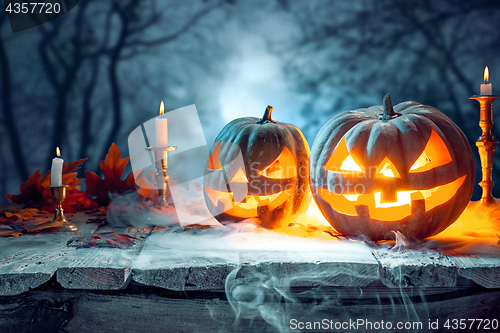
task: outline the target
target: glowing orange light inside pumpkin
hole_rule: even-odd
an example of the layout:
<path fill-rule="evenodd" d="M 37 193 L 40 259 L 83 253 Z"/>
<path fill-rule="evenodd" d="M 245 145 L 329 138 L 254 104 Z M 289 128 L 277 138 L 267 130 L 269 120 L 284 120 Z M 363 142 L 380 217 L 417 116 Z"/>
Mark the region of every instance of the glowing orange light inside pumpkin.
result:
<path fill-rule="evenodd" d="M 207 169 L 213 171 L 223 171 L 229 178 L 229 191 L 212 189 L 209 185 L 205 185 L 205 190 L 207 195 L 214 206 L 216 211 L 214 214 L 224 213 L 230 215 L 245 218 L 250 218 L 258 216 L 257 211 L 259 207 L 266 206 L 271 210 L 275 209 L 286 201 L 295 191 L 295 186 L 287 186 L 279 192 L 268 195 L 251 195 L 247 194 L 249 181 L 245 173 L 244 168 L 240 167 L 234 174 L 230 171 L 231 167 L 224 169 L 220 159 L 222 142 L 218 142 L 212 150 L 207 163 Z M 296 165 L 295 159 L 288 147 L 285 146 L 279 156 L 267 167 L 257 173 L 268 178 L 281 179 L 296 177 L 298 172 Z"/>
<path fill-rule="evenodd" d="M 350 195 L 344 194 L 344 196 L 347 200 L 352 201 L 357 201 L 359 197 L 359 194 Z"/>
<path fill-rule="evenodd" d="M 348 171 L 362 172 L 362 170 L 357 164 L 354 160 L 351 155 L 348 155 L 344 160 L 341 165 L 339 170 Z"/>
<path fill-rule="evenodd" d="M 160 116 L 163 116 L 164 112 L 164 103 L 165 102 L 161 101 L 160 108 L 159 112 Z"/>
<path fill-rule="evenodd" d="M 417 159 L 412 166 L 409 171 L 411 173 L 424 172 L 446 164 L 452 161 L 452 159 L 446 145 L 441 138 L 433 128 L 431 134 L 431 135 L 421 155 Z"/>
<path fill-rule="evenodd" d="M 411 193 L 414 191 L 398 191 L 397 194 L 397 198 L 396 202 L 383 202 L 381 201 L 382 193 L 380 192 L 376 192 L 372 195 L 374 195 L 375 203 L 375 207 L 380 208 L 385 208 L 401 206 L 408 205 L 411 203 Z"/>
<path fill-rule="evenodd" d="M 484 72 L 484 82 L 487 83 L 488 83 L 489 77 L 489 71 L 488 66 L 486 66 Z"/>
<path fill-rule="evenodd" d="M 359 166 L 349 152 L 346 145 L 345 138 L 342 138 L 333 152 L 326 165 L 325 164 L 325 169 L 336 172 L 342 171 L 345 172 L 350 172 L 363 173 L 363 169 Z"/>
<path fill-rule="evenodd" d="M 249 218 L 257 216 L 257 209 L 261 206 L 268 206 L 269 209 L 274 209 L 284 202 L 289 195 L 286 190 L 270 195 L 246 195 L 243 202 L 236 202 L 233 197 L 233 192 L 227 192 L 215 190 L 205 185 L 207 195 L 220 212 L 225 212 L 226 214 L 245 218 Z"/>
<path fill-rule="evenodd" d="M 61 155 L 59 147 L 56 147 L 56 153 L 57 157 L 60 157 Z"/>
<path fill-rule="evenodd" d="M 358 194 L 354 195 L 338 194 L 332 192 L 327 189 L 317 188 L 319 195 L 326 201 L 338 212 L 345 215 L 354 216 L 358 215 L 356 207 L 367 206 L 369 217 L 376 220 L 391 221 L 398 221 L 412 214 L 412 206 L 415 201 L 420 200 L 424 200 L 424 210 L 427 212 L 451 200 L 465 180 L 466 176 L 462 176 L 454 181 L 443 185 L 428 189 L 420 190 L 397 191 L 397 200 L 394 202 L 382 202 L 382 192 L 377 192 L 369 194 Z"/>
<path fill-rule="evenodd" d="M 273 179 L 282 179 L 295 177 L 297 174 L 297 170 L 295 164 L 295 160 L 292 154 L 289 149 L 285 146 L 282 151 L 280 155 L 267 167 L 263 170 L 259 171 L 258 174 L 265 177 Z"/>
<path fill-rule="evenodd" d="M 220 148 L 221 142 L 219 142 L 213 149 L 211 154 L 210 155 L 207 165 L 207 169 L 211 170 L 212 171 L 219 170 L 223 170 L 222 163 L 221 165 L 220 158 Z"/>
<path fill-rule="evenodd" d="M 381 178 L 400 178 L 400 175 L 393 163 L 386 157 L 385 157 L 383 161 L 382 161 L 377 169 L 376 177 Z"/>
<path fill-rule="evenodd" d="M 249 182 L 248 179 L 243 171 L 240 167 L 236 173 L 233 177 L 231 181 L 231 182 L 236 183 L 247 183 Z"/>
<path fill-rule="evenodd" d="M 451 200 L 465 180 L 466 176 L 462 176 L 454 181 L 434 188 L 419 190 L 407 190 L 394 192 L 394 195 L 386 195 L 381 191 L 364 194 L 337 194 L 323 188 L 318 188 L 318 194 L 338 212 L 345 215 L 357 216 L 360 211 L 371 219 L 389 221 L 396 221 L 401 220 L 421 209 L 427 212 Z M 429 139 L 423 151 L 413 164 L 409 171 L 411 173 L 425 172 L 453 161 L 443 140 L 433 128 Z M 363 169 L 357 164 L 349 152 L 343 137 L 333 152 L 325 167 L 328 171 L 339 172 L 350 171 L 359 172 Z M 401 178 L 400 174 L 394 164 L 389 158 L 385 157 L 376 169 L 375 178 Z M 424 205 L 416 205 L 415 201 L 422 201 Z"/>

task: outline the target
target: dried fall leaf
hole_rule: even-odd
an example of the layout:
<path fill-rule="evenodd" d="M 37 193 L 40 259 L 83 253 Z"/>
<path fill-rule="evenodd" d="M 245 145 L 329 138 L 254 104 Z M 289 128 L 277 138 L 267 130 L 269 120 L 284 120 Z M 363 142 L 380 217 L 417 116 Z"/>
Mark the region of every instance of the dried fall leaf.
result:
<path fill-rule="evenodd" d="M 56 203 L 49 189 L 51 172 L 50 169 L 42 178 L 40 170 L 30 175 L 27 181 L 20 186 L 20 195 L 6 194 L 6 197 L 13 202 L 19 204 L 24 204 L 25 207 L 32 207 L 51 211 L 55 209 Z M 73 172 L 80 167 L 87 158 L 83 158 L 68 164 L 63 163 L 63 184 L 68 184 L 66 198 L 63 202 L 63 209 L 70 213 L 96 207 L 96 203 L 92 199 L 92 198 L 81 191 L 78 185 L 83 179 L 77 178 L 77 172 Z"/>
<path fill-rule="evenodd" d="M 0 222 L 1 226 L 0 231 L 0 236 L 18 236 L 24 232 L 33 232 L 48 228 L 59 227 L 53 224 L 49 225 L 47 222 L 51 221 L 52 216 L 49 212 L 32 208 L 28 208 L 26 209 L 14 209 L 10 211 L 0 211 Z"/>
<path fill-rule="evenodd" d="M 132 239 L 136 239 L 138 238 L 125 234 L 117 234 L 114 232 L 99 232 L 99 234 L 88 237 L 75 237 L 70 239 L 67 243 L 68 247 L 72 242 L 80 242 L 84 244 L 88 247 L 93 247 L 97 245 L 97 240 L 104 240 L 109 246 L 113 247 L 124 248 L 132 246 L 134 243 Z"/>
<path fill-rule="evenodd" d="M 10 200 L 15 203 L 22 204 L 27 204 L 27 205 L 39 203 L 39 202 L 43 201 L 44 196 L 44 192 L 49 190 L 41 185 L 41 181 L 42 179 L 40 170 L 37 170 L 36 172 L 30 175 L 28 179 L 25 183 L 21 184 L 20 189 L 21 193 L 18 195 L 8 194 L 4 195 Z"/>
<path fill-rule="evenodd" d="M 142 196 L 149 199 L 154 200 L 158 199 L 159 194 L 158 190 L 156 188 L 156 184 L 151 183 L 146 177 L 142 175 L 142 169 L 141 171 L 138 175 L 137 180 L 137 184 L 140 188 L 136 191 Z M 155 173 L 151 172 L 151 178 L 154 179 L 154 177 Z"/>
<path fill-rule="evenodd" d="M 123 180 L 121 180 L 125 167 L 128 162 L 129 158 L 121 158 L 121 153 L 116 145 L 113 142 L 104 161 L 100 161 L 100 166 L 103 176 L 103 180 L 93 172 L 86 171 L 86 193 L 97 198 L 95 199 L 99 205 L 106 206 L 109 204 L 109 192 L 122 194 L 128 191 L 134 191 L 136 188 L 133 173 L 131 173 Z"/>
<path fill-rule="evenodd" d="M 151 171 L 151 178 L 153 182 L 150 181 L 147 177 L 143 176 L 144 168 L 136 173 L 136 183 L 138 187 L 137 191 L 143 198 L 148 199 L 154 202 L 160 199 L 159 196 L 159 192 L 157 188 L 155 177 L 155 173 Z M 177 184 L 177 181 L 170 179 L 168 183 L 170 187 L 167 187 L 167 198 L 171 197 L 170 186 L 173 186 Z"/>

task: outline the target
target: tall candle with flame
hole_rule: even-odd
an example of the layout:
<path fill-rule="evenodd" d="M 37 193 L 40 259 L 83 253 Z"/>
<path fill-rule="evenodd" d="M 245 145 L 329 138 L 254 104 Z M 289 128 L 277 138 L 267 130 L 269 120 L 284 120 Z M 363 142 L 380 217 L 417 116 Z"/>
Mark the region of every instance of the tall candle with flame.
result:
<path fill-rule="evenodd" d="M 167 118 L 164 118 L 164 103 L 165 102 L 161 101 L 160 108 L 160 117 L 159 117 L 155 119 L 156 135 L 156 146 L 159 147 L 167 147 L 168 145 L 168 122 Z"/>
<path fill-rule="evenodd" d="M 488 83 L 489 77 L 489 71 L 487 66 L 486 65 L 484 72 L 484 84 L 481 84 L 480 89 L 480 94 L 483 95 L 492 95 L 492 84 L 490 83 Z"/>
<path fill-rule="evenodd" d="M 56 153 L 57 157 L 56 157 L 52 160 L 51 173 L 51 186 L 62 186 L 62 172 L 64 160 L 59 156 L 61 155 L 59 147 L 56 148 Z"/>

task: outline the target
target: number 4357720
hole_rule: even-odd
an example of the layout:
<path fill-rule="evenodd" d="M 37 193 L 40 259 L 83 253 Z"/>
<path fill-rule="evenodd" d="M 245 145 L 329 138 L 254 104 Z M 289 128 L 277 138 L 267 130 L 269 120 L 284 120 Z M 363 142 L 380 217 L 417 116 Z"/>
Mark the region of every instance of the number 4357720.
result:
<path fill-rule="evenodd" d="M 17 14 L 21 13 L 41 14 L 43 13 L 48 14 L 55 13 L 59 13 L 61 9 L 61 5 L 58 3 L 39 3 L 35 2 L 25 3 L 14 3 L 10 2 L 6 8 L 6 12 L 11 13 Z"/>
<path fill-rule="evenodd" d="M 480 329 L 487 330 L 491 329 L 496 330 L 499 328 L 499 323 L 497 319 L 452 319 L 448 319 L 443 326 L 444 328 L 449 329 L 457 330 L 458 329 L 464 330 L 465 329 Z"/>

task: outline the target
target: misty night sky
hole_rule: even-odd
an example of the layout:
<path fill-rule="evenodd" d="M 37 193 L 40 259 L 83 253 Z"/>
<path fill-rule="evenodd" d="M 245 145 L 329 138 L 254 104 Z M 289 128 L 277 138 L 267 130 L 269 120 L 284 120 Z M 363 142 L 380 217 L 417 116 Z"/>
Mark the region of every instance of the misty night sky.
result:
<path fill-rule="evenodd" d="M 127 138 L 133 129 L 157 115 L 160 101 L 164 99 L 166 111 L 196 104 L 207 143 L 231 120 L 243 116 L 261 117 L 268 103 L 274 107 L 273 119 L 294 124 L 300 128 L 311 146 L 320 127 L 337 112 L 382 104 L 383 95 L 390 93 L 394 104 L 410 99 L 440 109 L 463 130 L 477 155 L 475 143 L 481 132 L 479 126 L 479 103 L 469 100 L 470 95 L 478 94 L 485 65 L 489 66 L 494 95 L 500 91 L 500 2 L 493 0 L 463 1 L 459 0 L 421 1 L 384 0 L 372 1 L 207 0 L 203 1 L 121 0 L 104 1 L 82 0 L 71 10 L 57 19 L 33 28 L 13 33 L 5 10 L 0 15 L 0 97 L 0 191 L 3 202 L 6 193 L 19 194 L 19 185 L 38 169 L 45 175 L 59 145 L 67 162 L 88 156 L 82 170 L 96 171 L 112 142 L 116 143 L 124 155 L 128 156 Z M 500 184 L 500 157 L 496 152 L 494 182 Z M 476 183 L 480 181 L 479 162 L 476 155 Z M 500 105 L 494 104 L 494 118 L 498 118 Z M 477 200 L 481 193 L 478 185 L 472 199 Z M 500 185 L 494 187 L 494 195 L 500 198 Z M 494 126 L 493 135 L 500 136 L 499 127 Z"/>

